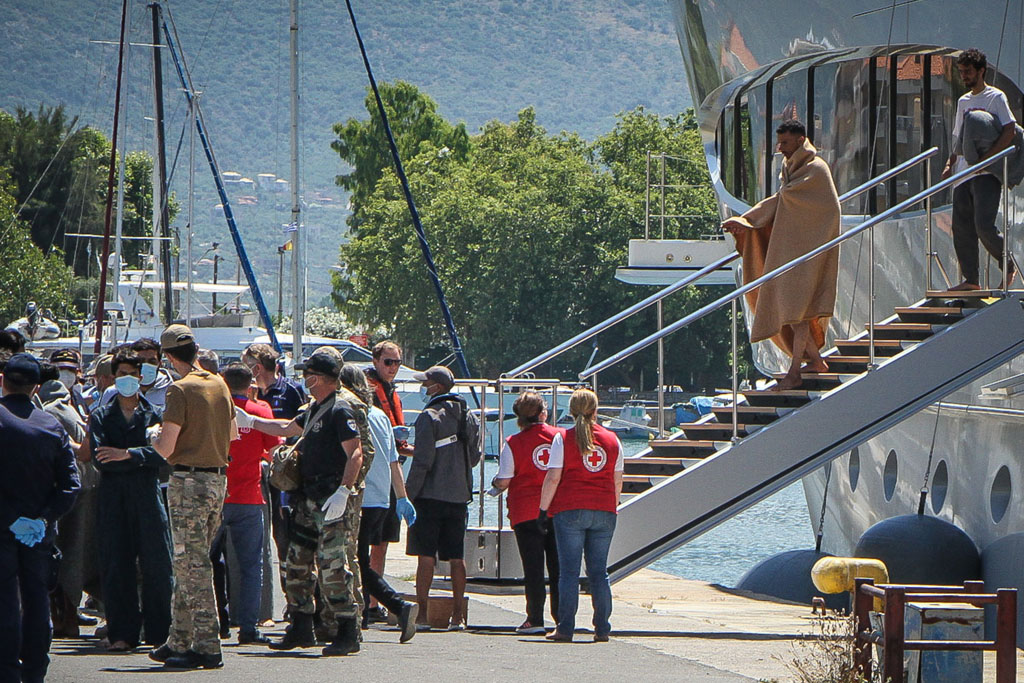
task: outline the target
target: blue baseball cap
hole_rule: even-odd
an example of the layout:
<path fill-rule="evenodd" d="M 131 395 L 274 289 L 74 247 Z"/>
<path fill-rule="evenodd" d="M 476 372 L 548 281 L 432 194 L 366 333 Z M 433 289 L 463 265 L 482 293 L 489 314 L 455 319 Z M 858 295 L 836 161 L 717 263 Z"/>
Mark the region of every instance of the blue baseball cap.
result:
<path fill-rule="evenodd" d="M 41 376 L 41 367 L 39 362 L 35 357 L 28 353 L 19 353 L 10 357 L 4 367 L 3 372 L 4 378 L 13 383 L 23 385 L 39 385 Z"/>

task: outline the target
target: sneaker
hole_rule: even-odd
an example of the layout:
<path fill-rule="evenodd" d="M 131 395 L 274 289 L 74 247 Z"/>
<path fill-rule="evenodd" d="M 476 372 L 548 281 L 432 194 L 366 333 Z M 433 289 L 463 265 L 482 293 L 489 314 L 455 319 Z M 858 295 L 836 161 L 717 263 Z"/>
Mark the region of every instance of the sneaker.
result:
<path fill-rule="evenodd" d="M 412 639 L 418 629 L 416 622 L 419 612 L 419 607 L 417 603 L 405 602 L 398 614 L 398 624 L 401 632 L 400 639 L 400 643 L 405 643 Z"/>
<path fill-rule="evenodd" d="M 148 657 L 152 660 L 157 662 L 164 663 L 171 657 L 186 654 L 184 653 L 180 653 L 173 650 L 165 643 L 154 649 L 148 653 Z"/>
<path fill-rule="evenodd" d="M 609 634 L 605 633 L 606 634 L 595 634 L 593 638 L 593 642 L 597 643 L 602 642 L 609 642 L 610 638 L 609 639 Z"/>
<path fill-rule="evenodd" d="M 367 609 L 364 614 L 365 620 L 369 623 L 386 623 L 388 619 L 388 610 L 381 605 Z"/>
<path fill-rule="evenodd" d="M 224 667 L 221 653 L 213 654 L 203 654 L 189 650 L 182 654 L 176 654 L 168 658 L 164 663 L 165 668 L 188 669 L 211 669 Z"/>
<path fill-rule="evenodd" d="M 540 625 L 533 625 L 527 620 L 515 630 L 517 634 L 524 635 L 543 635 L 546 633 L 546 629 Z"/>
<path fill-rule="evenodd" d="M 464 620 L 456 621 L 450 621 L 447 631 L 464 631 L 466 628 L 466 624 Z"/>
<path fill-rule="evenodd" d="M 239 645 L 259 644 L 268 644 L 271 642 L 268 637 L 256 630 L 257 631 L 239 631 L 238 642 Z"/>
<path fill-rule="evenodd" d="M 546 640 L 562 643 L 572 642 L 573 636 L 570 634 L 563 634 L 557 631 L 557 629 L 546 636 Z"/>

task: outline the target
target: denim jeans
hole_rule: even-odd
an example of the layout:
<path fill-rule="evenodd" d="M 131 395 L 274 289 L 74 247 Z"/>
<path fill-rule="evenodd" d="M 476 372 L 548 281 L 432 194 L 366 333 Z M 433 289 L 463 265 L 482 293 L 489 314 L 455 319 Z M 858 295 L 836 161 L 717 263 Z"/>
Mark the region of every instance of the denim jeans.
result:
<path fill-rule="evenodd" d="M 607 571 L 607 558 L 617 518 L 614 512 L 580 509 L 559 512 L 554 518 L 554 524 L 559 565 L 559 599 L 557 632 L 571 636 L 575 630 L 575 620 L 579 597 L 579 581 L 582 557 L 586 558 L 586 573 L 589 582 L 594 613 L 593 624 L 596 636 L 607 636 L 611 629 L 609 619 L 612 609 L 612 596 Z"/>
<path fill-rule="evenodd" d="M 232 612 L 243 634 L 255 632 L 261 603 L 263 572 L 264 524 L 263 506 L 258 504 L 236 504 L 228 503 L 223 506 L 223 520 L 214 542 L 214 548 L 223 547 L 225 533 L 230 533 L 232 545 L 237 559 L 240 579 L 239 604 L 232 606 Z"/>

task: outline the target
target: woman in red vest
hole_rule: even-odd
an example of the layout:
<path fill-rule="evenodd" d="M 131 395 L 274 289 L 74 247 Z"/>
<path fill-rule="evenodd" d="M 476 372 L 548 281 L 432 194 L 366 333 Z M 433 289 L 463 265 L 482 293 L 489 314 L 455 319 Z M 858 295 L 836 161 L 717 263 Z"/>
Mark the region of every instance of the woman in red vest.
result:
<path fill-rule="evenodd" d="M 509 518 L 515 534 L 523 565 L 527 613 L 527 620 L 516 629 L 517 633 L 527 635 L 544 634 L 545 580 L 545 561 L 551 588 L 551 614 L 557 620 L 559 568 L 554 532 L 551 519 L 537 524 L 542 485 L 546 475 L 551 443 L 563 431 L 546 423 L 548 412 L 546 402 L 537 392 L 528 390 L 522 392 L 513 405 L 520 432 L 509 437 L 500 452 L 498 472 L 492 483 L 495 488 L 508 491 L 507 501 Z"/>
<path fill-rule="evenodd" d="M 552 441 L 547 473 L 542 486 L 538 524 L 545 524 L 549 514 L 553 516 L 560 571 L 557 628 L 548 638 L 558 642 L 570 642 L 573 638 L 578 601 L 580 567 L 584 555 L 594 611 L 594 642 L 608 642 L 611 627 L 609 621 L 612 608 L 612 598 L 607 569 L 607 558 L 616 523 L 617 507 L 622 488 L 623 461 L 621 444 L 615 434 L 596 423 L 598 404 L 597 395 L 588 389 L 577 389 L 572 396 L 568 407 L 576 425 L 563 435 L 556 435 Z"/>

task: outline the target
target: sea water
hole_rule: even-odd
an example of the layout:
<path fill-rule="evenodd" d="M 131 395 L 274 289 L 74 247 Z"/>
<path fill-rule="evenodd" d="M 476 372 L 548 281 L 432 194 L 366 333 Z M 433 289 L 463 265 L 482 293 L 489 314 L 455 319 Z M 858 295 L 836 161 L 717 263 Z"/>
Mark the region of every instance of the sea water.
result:
<path fill-rule="evenodd" d="M 734 587 L 744 573 L 760 562 L 776 554 L 789 550 L 814 548 L 814 535 L 801 484 L 797 483 L 777 493 L 651 564 L 650 568 L 681 577 Z M 485 497 L 484 523 L 488 525 L 497 525 L 498 512 L 493 498 Z M 646 439 L 622 439 L 625 456 L 634 454 L 647 447 Z M 497 470 L 497 461 L 487 460 L 485 464 L 485 492 Z M 478 523 L 478 499 L 470 507 L 470 525 Z"/>

